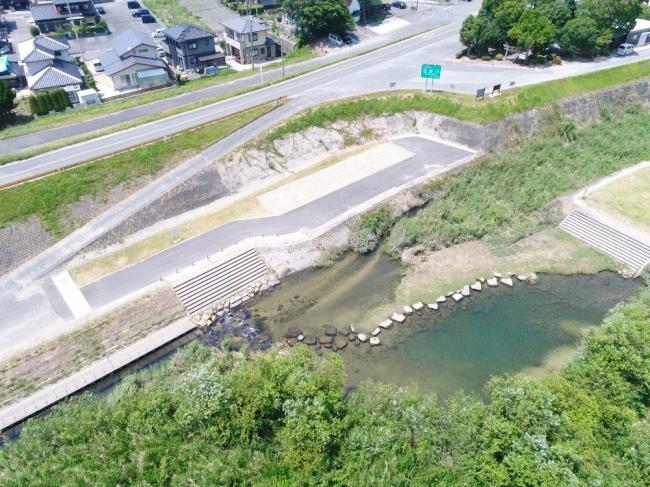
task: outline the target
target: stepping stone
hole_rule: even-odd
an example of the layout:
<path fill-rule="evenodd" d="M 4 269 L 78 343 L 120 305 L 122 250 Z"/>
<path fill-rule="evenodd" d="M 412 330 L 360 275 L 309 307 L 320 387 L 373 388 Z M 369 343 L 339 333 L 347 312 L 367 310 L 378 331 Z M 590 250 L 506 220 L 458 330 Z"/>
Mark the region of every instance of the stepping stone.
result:
<path fill-rule="evenodd" d="M 355 334 L 350 333 L 347 338 L 349 342 L 353 342 L 358 339 L 357 338 Z"/>
<path fill-rule="evenodd" d="M 350 332 L 354 334 L 358 333 L 357 332 L 354 324 L 351 324 L 350 327 Z"/>
<path fill-rule="evenodd" d="M 527 275 L 519 274 L 521 275 L 517 275 L 517 279 L 522 282 L 526 282 L 529 279 Z"/>
<path fill-rule="evenodd" d="M 453 294 L 452 297 L 456 302 L 458 302 L 463 299 L 463 295 L 459 293 L 455 293 L 457 294 Z"/>
<path fill-rule="evenodd" d="M 312 337 L 308 336 L 304 338 L 303 343 L 305 343 L 307 345 L 316 345 L 317 343 L 317 339 L 316 337 Z"/>
<path fill-rule="evenodd" d="M 487 278 L 487 282 L 488 286 L 492 287 L 496 287 L 498 285 L 498 281 L 496 277 L 488 279 Z"/>
<path fill-rule="evenodd" d="M 367 342 L 369 338 L 368 335 L 367 335 L 363 333 L 359 333 L 357 336 L 358 340 L 362 343 L 363 343 Z"/>
<path fill-rule="evenodd" d="M 333 326 L 325 326 L 325 334 L 329 336 L 334 337 L 337 335 L 337 328 Z"/>
<path fill-rule="evenodd" d="M 403 323 L 406 319 L 406 318 L 404 315 L 396 313 L 395 313 L 391 316 L 391 320 L 399 323 Z"/>
<path fill-rule="evenodd" d="M 446 297 L 445 296 L 441 296 L 437 298 L 436 302 L 438 303 L 442 303 L 446 301 Z"/>
<path fill-rule="evenodd" d="M 347 340 L 341 336 L 337 336 L 334 340 L 333 344 L 336 349 L 341 350 L 339 349 L 344 349 L 348 344 Z"/>
<path fill-rule="evenodd" d="M 339 331 L 339 334 L 346 337 L 351 333 L 349 329 L 347 328 L 342 329 L 344 330 Z"/>
<path fill-rule="evenodd" d="M 384 329 L 388 329 L 392 327 L 393 323 L 393 321 L 389 319 L 382 321 L 378 326 Z"/>
<path fill-rule="evenodd" d="M 333 337 L 326 335 L 322 336 L 321 335 L 318 339 L 320 344 L 323 345 L 331 344 L 333 340 Z"/>
<path fill-rule="evenodd" d="M 405 315 L 409 315 L 413 313 L 414 311 L 412 307 L 407 305 L 403 307 L 403 311 Z"/>
<path fill-rule="evenodd" d="M 451 291 L 447 293 L 446 296 L 447 297 L 451 297 L 454 293 L 455 292 Z"/>
<path fill-rule="evenodd" d="M 290 338 L 288 339 L 287 340 L 287 344 L 292 347 L 298 343 L 298 340 L 295 338 Z"/>
<path fill-rule="evenodd" d="M 439 308 L 439 307 L 438 303 L 431 303 L 427 305 L 428 308 L 432 310 L 438 310 Z"/>
<path fill-rule="evenodd" d="M 473 284 L 470 285 L 470 288 L 475 291 L 479 291 L 478 292 L 482 291 L 482 286 L 481 282 L 478 281 Z"/>
<path fill-rule="evenodd" d="M 501 281 L 501 283 L 509 287 L 513 287 L 513 282 L 512 278 L 502 278 Z"/>
<path fill-rule="evenodd" d="M 462 288 L 461 293 L 462 295 L 466 297 L 470 295 L 470 286 L 468 285 L 466 285 Z"/>
<path fill-rule="evenodd" d="M 285 334 L 285 338 L 289 339 L 292 338 L 296 338 L 301 335 L 303 335 L 303 331 L 299 328 L 295 327 L 292 327 L 287 330 Z"/>
<path fill-rule="evenodd" d="M 300 343 L 301 342 L 304 340 L 304 334 L 303 336 L 302 334 L 298 336 L 297 339 Z"/>
<path fill-rule="evenodd" d="M 381 344 L 381 340 L 377 337 L 374 337 L 370 338 L 369 342 L 372 347 L 377 346 Z"/>
<path fill-rule="evenodd" d="M 483 277 L 481 277 L 477 279 L 480 283 L 485 283 L 486 281 L 487 280 Z"/>
<path fill-rule="evenodd" d="M 536 283 L 539 279 L 539 278 L 537 274 L 533 272 L 530 276 L 530 282 L 532 283 Z"/>
<path fill-rule="evenodd" d="M 413 303 L 412 308 L 416 311 L 420 311 L 424 306 L 422 302 L 418 302 L 414 304 Z"/>
<path fill-rule="evenodd" d="M 376 336 L 380 334 L 382 329 L 380 327 L 376 327 L 371 333 L 372 336 Z"/>
<path fill-rule="evenodd" d="M 502 274 L 497 272 L 493 272 L 493 277 L 497 278 L 501 278 L 502 276 Z"/>

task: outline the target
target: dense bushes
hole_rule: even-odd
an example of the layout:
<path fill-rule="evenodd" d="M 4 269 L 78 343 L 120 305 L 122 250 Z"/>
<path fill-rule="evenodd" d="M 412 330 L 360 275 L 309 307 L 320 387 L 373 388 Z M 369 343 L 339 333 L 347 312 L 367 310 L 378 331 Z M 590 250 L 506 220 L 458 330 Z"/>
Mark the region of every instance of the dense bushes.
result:
<path fill-rule="evenodd" d="M 485 399 L 460 393 L 440 404 L 433 395 L 421 395 L 407 388 L 371 383 L 363 384 L 344 401 L 344 376 L 340 357 L 332 353 L 320 358 L 303 346 L 293 348 L 286 357 L 267 352 L 242 361 L 230 355 L 214 356 L 210 350 L 193 344 L 175 355 L 167 365 L 130 376 L 112 393 L 102 399 L 76 398 L 56 408 L 47 418 L 29 421 L 19 440 L 0 450 L 0 483 L 7 486 L 52 485 L 52 479 L 64 479 L 70 485 L 310 485 L 347 486 L 392 485 L 412 486 L 451 485 L 493 486 L 644 485 L 650 463 L 650 428 L 646 412 L 650 402 L 650 290 L 646 288 L 630 303 L 615 308 L 601 328 L 586 339 L 582 354 L 561 372 L 540 382 L 522 376 L 494 377 L 485 388 Z"/>
<path fill-rule="evenodd" d="M 560 116 L 543 132 L 530 141 L 522 141 L 515 147 L 485 158 L 459 173 L 433 183 L 423 192 L 430 202 L 413 216 L 400 219 L 393 228 L 387 240 L 386 250 L 394 254 L 407 245 L 422 245 L 435 249 L 485 237 L 514 240 L 529 234 L 541 224 L 547 224 L 547 214 L 541 210 L 554 199 L 561 195 L 577 189 L 592 179 L 606 175 L 624 167 L 650 158 L 650 143 L 646 134 L 650 127 L 650 111 L 623 114 L 619 119 L 607 121 L 579 130 L 572 119 Z"/>
<path fill-rule="evenodd" d="M 72 106 L 70 99 L 66 91 L 61 89 L 51 91 L 41 92 L 35 95 L 29 96 L 29 106 L 32 114 L 41 116 L 46 115 L 52 111 L 61 112 Z"/>
<path fill-rule="evenodd" d="M 394 216 L 392 210 L 389 206 L 382 205 L 357 219 L 351 226 L 349 240 L 352 250 L 358 253 L 363 254 L 373 251 L 376 247 L 379 240 L 387 234 L 391 227 L 394 221 Z"/>

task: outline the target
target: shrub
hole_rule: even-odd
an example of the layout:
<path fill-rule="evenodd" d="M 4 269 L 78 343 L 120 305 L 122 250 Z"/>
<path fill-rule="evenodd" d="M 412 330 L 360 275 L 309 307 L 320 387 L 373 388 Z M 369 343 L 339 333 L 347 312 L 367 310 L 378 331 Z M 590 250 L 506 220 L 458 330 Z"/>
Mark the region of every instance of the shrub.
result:
<path fill-rule="evenodd" d="M 49 94 L 48 92 L 43 92 L 37 95 L 40 99 L 47 113 L 48 113 L 54 110 L 54 105 L 52 99 Z"/>
<path fill-rule="evenodd" d="M 503 61 L 504 57 L 502 53 L 501 55 L 500 53 L 495 56 L 495 60 L 499 61 Z"/>
<path fill-rule="evenodd" d="M 476 60 L 477 58 L 477 56 L 473 54 L 471 54 L 468 56 L 470 60 Z"/>
<path fill-rule="evenodd" d="M 382 205 L 373 210 L 360 218 L 353 223 L 350 229 L 349 243 L 353 251 L 363 254 L 373 251 L 376 247 L 379 240 L 388 233 L 394 223 L 395 219 L 392 209 L 386 205 Z"/>
<path fill-rule="evenodd" d="M 31 26 L 30 28 L 30 32 L 33 37 L 35 37 L 38 35 L 40 35 L 40 29 L 36 26 Z"/>
<path fill-rule="evenodd" d="M 492 60 L 491 56 L 487 55 L 484 55 L 480 58 L 484 61 L 490 61 Z"/>
<path fill-rule="evenodd" d="M 555 65 L 560 65 L 562 64 L 562 60 L 561 56 L 557 55 L 556 55 L 553 60 Z"/>

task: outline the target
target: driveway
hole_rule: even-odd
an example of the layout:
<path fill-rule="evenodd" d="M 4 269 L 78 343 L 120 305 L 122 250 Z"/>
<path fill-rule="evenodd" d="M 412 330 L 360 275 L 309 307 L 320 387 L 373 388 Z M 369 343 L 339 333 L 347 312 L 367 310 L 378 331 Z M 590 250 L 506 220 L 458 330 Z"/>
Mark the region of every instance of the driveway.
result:
<path fill-rule="evenodd" d="M 99 4 L 97 5 L 105 8 L 106 14 L 101 16 L 106 22 L 112 34 L 85 38 L 80 38 L 78 43 L 74 38 L 69 40 L 71 48 L 71 54 L 78 54 L 83 49 L 86 60 L 99 58 L 102 54 L 112 47 L 111 42 L 114 37 L 128 30 L 134 30 L 143 32 L 149 34 L 158 28 L 164 28 L 165 26 L 159 22 L 148 24 L 143 24 L 139 18 L 132 17 L 131 13 L 132 11 L 128 9 L 126 0 L 116 0 L 118 1 Z"/>

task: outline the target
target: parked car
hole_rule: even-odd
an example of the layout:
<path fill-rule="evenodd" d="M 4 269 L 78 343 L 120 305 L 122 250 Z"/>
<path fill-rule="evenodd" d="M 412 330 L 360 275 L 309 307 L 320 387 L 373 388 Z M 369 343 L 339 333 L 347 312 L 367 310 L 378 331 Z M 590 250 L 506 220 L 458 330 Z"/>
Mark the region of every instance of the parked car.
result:
<path fill-rule="evenodd" d="M 96 8 L 98 13 L 103 15 L 107 14 L 106 13 L 105 9 L 101 6 L 97 6 Z"/>
<path fill-rule="evenodd" d="M 140 9 L 141 7 L 141 6 L 138 1 L 133 0 L 129 0 L 127 3 L 128 10 L 129 9 Z"/>
<path fill-rule="evenodd" d="M 617 48 L 616 53 L 617 56 L 625 56 L 629 55 L 634 54 L 634 45 L 627 43 L 623 43 Z"/>
<path fill-rule="evenodd" d="M 343 41 L 341 37 L 337 34 L 331 32 L 328 36 L 328 41 L 333 44 L 337 46 L 341 46 L 343 45 Z"/>
<path fill-rule="evenodd" d="M 144 15 L 150 15 L 150 14 L 149 10 L 142 8 L 135 10 L 132 12 L 132 16 L 135 17 L 141 17 Z"/>
<path fill-rule="evenodd" d="M 104 71 L 104 68 L 102 64 L 99 59 L 96 59 L 92 61 L 92 65 L 95 72 L 100 72 Z"/>
<path fill-rule="evenodd" d="M 350 33 L 345 33 L 344 35 L 343 33 L 342 39 L 345 44 L 351 44 L 356 40 L 356 36 Z"/>
<path fill-rule="evenodd" d="M 156 21 L 156 20 L 152 15 L 148 14 L 145 14 L 141 16 L 140 17 L 143 24 L 150 23 L 155 23 Z"/>
<path fill-rule="evenodd" d="M 163 38 L 165 37 L 164 30 L 166 29 L 162 28 L 159 28 L 152 32 L 152 37 L 155 38 Z"/>
<path fill-rule="evenodd" d="M 407 7 L 406 3 L 402 1 L 395 1 L 391 3 L 391 7 L 402 9 L 406 9 Z"/>

